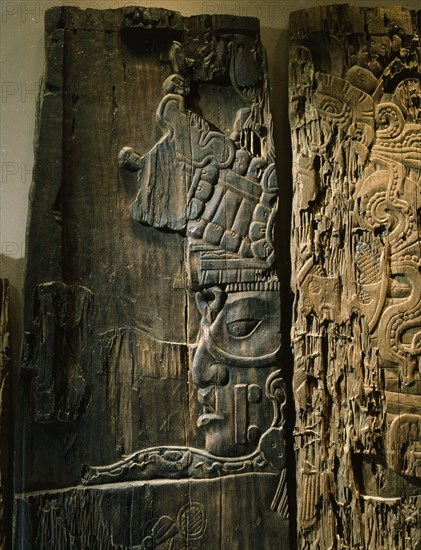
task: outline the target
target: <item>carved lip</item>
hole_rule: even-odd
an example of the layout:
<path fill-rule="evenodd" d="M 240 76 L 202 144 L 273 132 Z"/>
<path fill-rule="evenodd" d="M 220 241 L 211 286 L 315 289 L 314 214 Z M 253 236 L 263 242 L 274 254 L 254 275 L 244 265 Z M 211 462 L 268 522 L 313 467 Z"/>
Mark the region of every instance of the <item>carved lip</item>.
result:
<path fill-rule="evenodd" d="M 202 407 L 202 414 L 198 418 L 197 422 L 197 426 L 200 427 L 207 425 L 211 422 L 220 421 L 225 417 L 216 411 L 216 401 L 215 388 L 212 384 L 211 386 L 204 388 L 198 390 L 198 400 Z"/>
<path fill-rule="evenodd" d="M 219 421 L 223 420 L 223 415 L 216 413 L 206 413 L 201 415 L 200 415 L 197 421 L 197 426 L 200 427 L 205 426 L 212 422 Z"/>

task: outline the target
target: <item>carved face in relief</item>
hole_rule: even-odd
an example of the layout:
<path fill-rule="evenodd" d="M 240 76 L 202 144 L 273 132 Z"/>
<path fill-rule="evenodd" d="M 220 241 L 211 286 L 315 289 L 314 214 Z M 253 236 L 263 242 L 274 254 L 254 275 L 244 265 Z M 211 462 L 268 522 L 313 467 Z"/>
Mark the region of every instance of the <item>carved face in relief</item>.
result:
<path fill-rule="evenodd" d="M 336 318 L 340 312 L 340 282 L 338 277 L 333 277 L 321 276 L 316 273 L 310 272 L 302 283 L 302 294 L 304 297 L 302 301 L 302 309 L 304 313 L 308 313 L 313 309 L 321 320 Z"/>
<path fill-rule="evenodd" d="M 258 444 L 260 437 L 271 425 L 273 418 L 273 406 L 265 391 L 266 380 L 271 373 L 275 371 L 280 342 L 279 332 L 280 324 L 280 300 L 278 291 L 247 291 L 224 294 L 220 288 L 215 287 L 197 295 L 197 303 L 202 316 L 198 346 L 194 356 L 193 367 L 193 379 L 198 388 L 198 397 L 201 407 L 201 412 L 197 422 L 198 428 L 205 431 L 207 451 L 219 456 L 240 456 L 254 451 Z"/>
<path fill-rule="evenodd" d="M 261 73 L 261 66 L 263 61 L 262 56 L 258 42 L 252 37 L 245 35 L 237 34 L 231 44 L 231 56 L 230 73 L 231 81 L 234 87 L 239 89 L 244 94 L 250 94 L 252 88 L 259 84 Z"/>

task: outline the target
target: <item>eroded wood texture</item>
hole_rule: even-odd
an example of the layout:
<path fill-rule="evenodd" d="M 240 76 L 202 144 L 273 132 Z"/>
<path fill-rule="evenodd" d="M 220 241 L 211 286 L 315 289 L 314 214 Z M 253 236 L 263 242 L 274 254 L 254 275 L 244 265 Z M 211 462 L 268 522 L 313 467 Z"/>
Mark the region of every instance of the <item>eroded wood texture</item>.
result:
<path fill-rule="evenodd" d="M 0 548 L 7 548 L 10 544 L 11 522 L 12 517 L 11 512 L 12 483 L 10 467 L 12 457 L 11 448 L 11 425 L 12 403 L 12 369 L 10 335 L 9 290 L 9 284 L 7 279 L 0 279 Z"/>
<path fill-rule="evenodd" d="M 419 500 L 421 465 L 420 417 L 421 294 L 420 261 L 421 108 L 419 14 L 402 8 L 360 8 L 340 5 L 293 13 L 291 20 L 290 103 L 294 174 L 294 197 L 292 235 L 294 310 L 293 339 L 296 416 L 295 439 L 297 466 L 299 548 L 420 548 Z"/>
<path fill-rule="evenodd" d="M 131 8 L 103 11 L 62 8 L 46 12 L 47 67 L 40 101 L 39 134 L 28 235 L 28 266 L 25 285 L 25 342 L 19 380 L 16 479 L 16 548 L 150 548 L 169 549 L 276 548 L 288 545 L 288 511 L 284 434 L 286 394 L 279 363 L 280 319 L 279 282 L 275 272 L 273 239 L 277 194 L 267 72 L 257 19 L 222 16 L 184 18 L 178 13 L 155 9 Z"/>

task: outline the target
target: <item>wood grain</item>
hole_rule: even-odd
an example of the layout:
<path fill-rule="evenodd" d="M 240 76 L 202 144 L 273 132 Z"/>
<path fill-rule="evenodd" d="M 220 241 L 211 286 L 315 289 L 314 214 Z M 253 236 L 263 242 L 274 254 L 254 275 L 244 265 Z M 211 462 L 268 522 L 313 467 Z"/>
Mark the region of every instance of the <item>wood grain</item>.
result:
<path fill-rule="evenodd" d="M 288 545 L 285 419 L 286 392 L 280 365 L 280 284 L 275 270 L 274 227 L 277 208 L 277 190 L 266 62 L 256 19 L 214 15 L 185 18 L 173 11 L 130 7 L 116 10 L 53 8 L 46 15 L 47 66 L 40 101 L 36 160 L 28 235 L 28 267 L 25 284 L 25 343 L 19 378 L 16 471 L 15 547 L 20 548 L 154 548 L 169 549 L 276 548 Z"/>

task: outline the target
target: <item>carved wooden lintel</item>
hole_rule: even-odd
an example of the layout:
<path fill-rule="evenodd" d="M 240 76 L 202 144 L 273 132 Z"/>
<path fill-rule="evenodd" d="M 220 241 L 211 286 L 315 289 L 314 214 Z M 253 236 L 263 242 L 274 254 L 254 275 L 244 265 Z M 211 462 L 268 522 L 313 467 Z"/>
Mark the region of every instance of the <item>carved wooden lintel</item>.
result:
<path fill-rule="evenodd" d="M 343 5 L 314 8 L 291 16 L 290 113 L 294 161 L 294 197 L 292 239 L 294 304 L 293 348 L 294 352 L 294 387 L 297 417 L 296 430 L 299 547 L 359 547 L 416 548 L 419 543 L 417 512 L 421 469 L 420 348 L 421 336 L 420 219 L 421 147 L 420 26 L 416 13 L 403 8 L 364 8 Z"/>
<path fill-rule="evenodd" d="M 89 541 L 89 548 L 192 548 L 203 549 L 273 547 L 288 540 L 285 422 L 286 393 L 279 363 L 280 287 L 274 264 L 274 226 L 277 209 L 277 184 L 265 54 L 256 19 L 204 15 L 185 19 L 177 12 L 132 7 L 105 11 L 58 8 L 47 11 L 47 68 L 43 86 L 27 256 L 36 266 L 27 271 L 25 286 L 25 352 L 21 367 L 18 399 L 21 406 L 18 429 L 23 435 L 17 455 L 16 535 L 40 548 L 52 539 L 56 548 L 67 548 L 70 540 Z M 248 494 L 250 505 L 246 513 L 233 503 L 235 494 Z M 43 248 L 47 234 L 54 240 L 53 251 Z M 52 127 L 54 162 L 48 162 Z"/>

